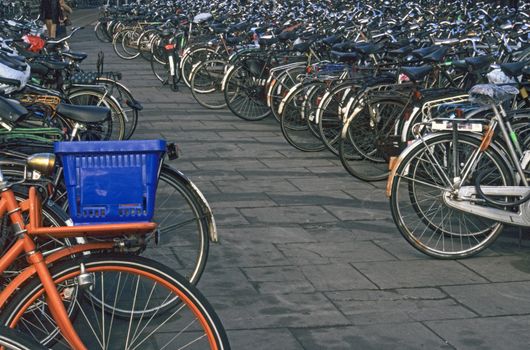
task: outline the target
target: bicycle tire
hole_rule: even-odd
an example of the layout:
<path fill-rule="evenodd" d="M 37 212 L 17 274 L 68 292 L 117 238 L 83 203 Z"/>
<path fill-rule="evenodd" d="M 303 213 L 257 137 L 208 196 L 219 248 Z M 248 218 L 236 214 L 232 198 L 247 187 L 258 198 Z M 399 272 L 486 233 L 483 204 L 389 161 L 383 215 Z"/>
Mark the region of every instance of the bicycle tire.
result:
<path fill-rule="evenodd" d="M 156 244 L 153 236 L 147 237 L 147 250 L 140 252 L 143 256 L 155 258 L 159 261 L 164 260 L 178 272 L 189 280 L 192 284 L 196 285 L 200 279 L 207 263 L 209 248 L 209 239 L 214 236 L 215 224 L 206 199 L 201 196 L 193 183 L 184 175 L 176 169 L 164 164 L 161 170 L 157 189 L 155 214 L 153 221 L 159 224 L 160 243 Z M 168 228 L 176 225 L 177 229 L 173 231 Z"/>
<path fill-rule="evenodd" d="M 94 29 L 95 35 L 98 40 L 104 43 L 108 43 L 112 42 L 112 38 L 109 35 L 106 29 L 107 25 L 108 24 L 103 22 L 99 22 L 95 25 Z"/>
<path fill-rule="evenodd" d="M 138 49 L 138 41 L 140 34 L 134 29 L 126 31 L 122 37 L 121 44 L 122 49 L 128 56 L 124 59 L 131 60 L 136 58 L 140 55 L 140 51 Z"/>
<path fill-rule="evenodd" d="M 222 84 L 226 66 L 226 61 L 222 60 L 208 60 L 197 65 L 193 70 L 191 77 L 191 87 L 192 95 L 197 102 L 202 106 L 209 109 L 221 109 L 227 106 L 224 94 L 222 88 Z"/>
<path fill-rule="evenodd" d="M 250 121 L 258 121 L 269 117 L 272 113 L 271 109 L 267 106 L 266 99 L 266 89 L 265 82 L 267 78 L 262 72 L 258 75 L 250 69 L 246 67 L 245 60 L 237 61 L 236 67 L 228 74 L 224 88 L 224 98 L 229 109 L 239 118 Z"/>
<path fill-rule="evenodd" d="M 343 144 L 342 147 L 349 145 L 355 150 L 355 154 L 361 156 L 352 158 L 341 158 L 343 165 L 348 172 L 355 177 L 364 181 L 370 182 L 383 180 L 387 178 L 389 172 L 388 167 L 388 162 L 389 158 L 380 145 L 384 143 L 393 134 L 396 129 L 395 124 L 399 122 L 400 114 L 393 111 L 401 111 L 404 107 L 403 101 L 399 100 L 381 100 L 373 103 L 373 105 L 378 107 L 375 115 L 371 111 L 372 105 L 368 104 L 349 122 L 347 135 L 348 139 L 342 140 Z M 385 105 L 396 108 L 387 113 L 387 109 L 383 108 Z"/>
<path fill-rule="evenodd" d="M 46 350 L 46 348 L 39 343 L 32 340 L 28 338 L 28 335 L 7 327 L 0 327 L 0 348 L 8 350 Z"/>
<path fill-rule="evenodd" d="M 113 35 L 112 44 L 113 49 L 117 56 L 125 60 L 129 60 L 130 55 L 127 51 L 123 52 L 122 42 L 124 37 L 128 31 L 127 29 L 123 29 L 123 30 L 117 32 Z"/>
<path fill-rule="evenodd" d="M 444 203 L 442 197 L 449 185 L 444 177 L 452 178 L 459 175 L 451 175 L 454 136 L 449 133 L 437 134 L 411 145 L 393 174 L 390 200 L 392 217 L 403 237 L 415 248 L 425 254 L 439 259 L 453 259 L 470 257 L 484 250 L 498 237 L 503 227 L 501 223 L 449 208 Z M 513 179 L 509 165 L 495 148 L 489 147 L 484 151 L 483 155 L 475 166 L 475 170 L 488 169 L 488 176 L 483 179 L 491 185 L 512 185 Z M 457 154 L 459 158 L 456 163 L 459 172 L 473 150 L 480 149 L 481 140 L 476 137 L 460 133 L 458 143 Z M 473 183 L 468 179 L 464 186 Z M 442 221 L 438 222 L 438 213 Z M 439 165 L 445 165 L 445 169 Z"/>
<path fill-rule="evenodd" d="M 182 81 L 191 89 L 191 77 L 194 67 L 203 62 L 214 59 L 219 59 L 223 60 L 225 58 L 214 49 L 210 47 L 197 47 L 186 54 L 182 57 L 180 66 Z"/>
<path fill-rule="evenodd" d="M 305 152 L 318 152 L 324 150 L 325 146 L 322 142 L 319 137 L 309 126 L 308 118 L 305 114 L 305 104 L 307 95 L 321 82 L 309 82 L 311 83 L 301 84 L 293 89 L 296 89 L 289 93 L 288 97 L 282 102 L 283 106 L 280 123 L 282 133 L 287 142 L 295 148 Z"/>
<path fill-rule="evenodd" d="M 339 154 L 339 145 L 342 128 L 344 124 L 343 121 L 345 118 L 344 110 L 352 94 L 355 94 L 355 92 L 358 87 L 349 82 L 334 87 L 327 95 L 322 98 L 317 111 L 317 120 L 320 138 L 326 147 L 334 154 L 338 156 Z"/>
<path fill-rule="evenodd" d="M 63 291 L 63 303 L 75 303 L 79 311 L 75 319 L 71 320 L 83 342 L 93 348 L 99 344 L 110 345 L 111 342 L 118 343 L 110 348 L 129 348 L 128 344 L 145 349 L 160 349 L 164 333 L 173 335 L 169 342 L 174 342 L 177 337 L 187 337 L 181 341 L 186 344 L 192 341 L 201 342 L 203 348 L 216 349 L 231 349 L 221 322 L 214 310 L 201 293 L 184 278 L 169 268 L 155 261 L 142 257 L 119 254 L 102 254 L 81 259 L 63 261 L 50 268 L 52 277 L 59 289 Z M 40 336 L 45 330 L 39 330 L 31 324 L 28 314 L 22 315 L 35 307 L 47 307 L 41 304 L 44 292 L 40 279 L 34 278 L 21 288 L 6 306 L 0 317 L 0 323 L 22 330 L 28 330 L 34 340 L 39 341 Z M 82 288 L 82 293 L 71 300 L 66 291 L 82 272 L 86 276 L 92 276 Z M 141 311 L 169 300 L 172 306 L 161 308 L 162 312 L 145 320 Z M 111 338 L 112 328 L 107 334 L 103 328 L 119 326 L 126 328 L 130 331 L 124 332 L 125 340 L 115 334 Z M 160 340 L 147 342 L 152 335 L 165 326 L 169 328 L 159 334 Z M 52 349 L 59 349 L 66 345 L 64 339 L 58 338 Z M 126 317 L 114 314 L 117 308 L 125 312 L 130 311 Z M 131 340 L 131 330 L 142 333 L 146 330 L 147 336 L 136 334 Z M 49 327 L 56 327 L 54 320 L 48 320 Z M 190 332 L 185 332 L 198 321 L 199 329 L 192 327 Z M 205 334 L 191 339 L 197 331 Z M 102 299 L 94 301 L 93 295 L 97 295 Z M 180 329 L 179 322 L 184 320 L 184 325 Z M 109 310 L 105 310 L 105 306 L 111 306 Z M 127 275 L 132 276 L 129 282 Z M 141 303 L 145 303 L 143 310 Z M 178 318 L 173 318 L 178 313 Z"/>
<path fill-rule="evenodd" d="M 150 62 L 152 54 L 151 53 L 151 46 L 156 35 L 158 35 L 159 31 L 158 29 L 150 29 L 141 33 L 138 38 L 138 42 L 137 49 L 141 57 L 147 61 Z"/>
<path fill-rule="evenodd" d="M 291 69 L 285 71 L 278 75 L 278 77 L 273 81 L 269 87 L 268 91 L 269 105 L 271 109 L 273 115 L 278 122 L 280 122 L 281 116 L 278 110 L 280 104 L 282 100 L 287 94 L 292 87 L 293 87 L 299 82 L 297 78 L 298 74 L 305 74 L 307 69 L 304 65 L 304 67 L 295 67 Z"/>
<path fill-rule="evenodd" d="M 139 108 L 132 107 L 132 104 L 137 101 L 134 97 L 131 92 L 126 86 L 119 82 L 115 80 L 106 78 L 98 78 L 97 82 L 106 86 L 110 91 L 112 95 L 119 104 L 123 112 L 125 123 L 124 139 L 127 140 L 131 138 L 135 131 L 138 123 L 139 112 Z"/>
<path fill-rule="evenodd" d="M 106 95 L 95 89 L 82 88 L 69 92 L 68 97 L 69 101 L 74 104 L 85 105 L 94 105 L 99 106 L 103 105 L 111 110 L 111 117 L 103 122 L 99 123 L 86 123 L 87 130 L 80 133 L 82 140 L 123 140 L 125 136 L 125 120 L 124 113 L 119 104 L 112 96 Z"/>

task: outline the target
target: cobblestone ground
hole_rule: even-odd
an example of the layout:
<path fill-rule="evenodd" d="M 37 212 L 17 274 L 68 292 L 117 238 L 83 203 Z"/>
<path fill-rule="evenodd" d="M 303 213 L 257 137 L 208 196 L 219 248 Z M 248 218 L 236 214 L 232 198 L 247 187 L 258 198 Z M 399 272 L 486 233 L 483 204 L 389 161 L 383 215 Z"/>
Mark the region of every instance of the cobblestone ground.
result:
<path fill-rule="evenodd" d="M 134 139 L 161 138 L 177 142 L 182 150 L 182 157 L 171 164 L 190 176 L 212 204 L 222 243 L 212 246 L 206 272 L 198 286 L 212 303 L 223 321 L 234 349 L 465 349 L 528 349 L 530 337 L 530 244 L 525 235 L 520 238 L 517 231 L 503 235 L 489 250 L 474 258 L 460 261 L 441 261 L 428 258 L 417 252 L 402 238 L 391 220 L 383 183 L 369 184 L 358 181 L 347 174 L 336 159 L 329 153 L 307 154 L 293 149 L 283 140 L 278 124 L 272 119 L 254 123 L 241 120 L 227 111 L 210 111 L 199 106 L 185 87 L 177 94 L 158 84 L 144 60 L 123 61 L 114 54 L 110 45 L 99 43 L 89 26 L 72 41 L 72 48 L 90 53 L 86 67 L 93 66 L 99 50 L 105 52 L 105 70 L 123 71 L 124 82 L 145 105 Z M 96 17 L 92 12 L 78 11 L 76 24 L 91 23 Z"/>

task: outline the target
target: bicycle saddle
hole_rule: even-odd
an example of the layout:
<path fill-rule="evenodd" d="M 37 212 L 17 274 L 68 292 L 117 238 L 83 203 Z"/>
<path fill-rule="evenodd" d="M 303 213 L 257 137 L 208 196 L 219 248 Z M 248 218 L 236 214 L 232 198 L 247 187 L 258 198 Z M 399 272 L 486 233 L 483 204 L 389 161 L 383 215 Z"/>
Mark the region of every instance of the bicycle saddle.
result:
<path fill-rule="evenodd" d="M 500 68 L 507 76 L 512 77 L 516 77 L 522 74 L 522 72 L 524 68 L 528 63 L 528 61 L 520 61 L 522 62 L 505 63 L 500 65 Z"/>
<path fill-rule="evenodd" d="M 467 58 L 466 57 L 465 62 L 468 67 L 470 72 L 476 72 L 481 71 L 489 67 L 492 62 L 494 61 L 492 56 L 487 55 L 489 56 L 483 56 Z"/>
<path fill-rule="evenodd" d="M 75 121 L 83 123 L 95 123 L 104 121 L 111 117 L 111 113 L 110 109 L 106 107 L 94 106 L 76 105 L 66 104 L 60 103 L 57 107 L 56 111 L 60 114 Z"/>
<path fill-rule="evenodd" d="M 235 45 L 240 43 L 244 41 L 246 38 L 243 36 L 239 36 L 235 37 L 231 37 L 226 39 L 227 44 L 231 45 Z"/>
<path fill-rule="evenodd" d="M 8 120 L 14 123 L 23 116 L 27 114 L 28 110 L 17 101 L 16 100 L 8 99 L 0 96 L 0 119 Z"/>
<path fill-rule="evenodd" d="M 271 38 L 260 38 L 258 41 L 259 45 L 262 46 L 270 46 L 278 42 L 278 38 L 277 37 L 273 37 Z"/>
<path fill-rule="evenodd" d="M 228 31 L 228 27 L 227 27 L 223 24 L 219 24 L 221 25 L 211 25 L 210 27 L 212 31 L 216 34 L 220 34 L 225 33 Z"/>
<path fill-rule="evenodd" d="M 49 69 L 54 70 L 63 70 L 65 69 L 70 65 L 66 62 L 51 60 L 39 60 L 34 62 L 37 63 L 41 64 Z"/>
<path fill-rule="evenodd" d="M 354 49 L 363 55 L 369 55 L 378 52 L 381 48 L 382 47 L 373 43 L 361 43 L 356 45 L 355 45 Z"/>
<path fill-rule="evenodd" d="M 449 47 L 443 46 L 423 57 L 423 61 L 431 63 L 440 63 L 443 59 L 447 53 L 449 49 Z"/>
<path fill-rule="evenodd" d="M 165 28 L 167 29 L 163 29 L 161 33 L 160 32 L 161 37 L 165 38 L 166 39 L 174 35 L 175 34 L 175 30 L 172 28 Z"/>
<path fill-rule="evenodd" d="M 237 32 L 245 30 L 248 26 L 248 23 L 246 22 L 243 22 L 233 25 L 230 26 L 228 32 L 231 33 Z"/>
<path fill-rule="evenodd" d="M 63 52 L 62 55 L 71 59 L 75 61 L 82 61 L 88 57 L 88 54 L 81 52 L 67 51 L 69 52 Z"/>
<path fill-rule="evenodd" d="M 34 74 L 35 74 L 43 76 L 47 74 L 49 70 L 47 67 L 42 64 L 38 62 L 31 62 L 29 63 L 32 76 Z"/>
<path fill-rule="evenodd" d="M 298 35 L 295 31 L 283 31 L 285 32 L 281 32 L 278 36 L 278 39 L 281 41 L 286 41 L 295 39 Z"/>
<path fill-rule="evenodd" d="M 459 39 L 455 38 L 449 38 L 443 39 L 436 38 L 432 39 L 434 45 L 454 45 L 459 43 L 460 41 Z"/>
<path fill-rule="evenodd" d="M 332 46 L 332 50 L 338 52 L 347 52 L 353 49 L 354 49 L 355 45 L 356 44 L 350 41 L 346 41 L 346 42 L 337 43 Z"/>
<path fill-rule="evenodd" d="M 26 58 L 32 59 L 41 56 L 40 54 L 29 51 L 22 49 L 23 50 L 18 50 L 18 54 Z"/>
<path fill-rule="evenodd" d="M 336 61 L 343 62 L 352 62 L 358 59 L 358 54 L 355 52 L 341 52 L 332 50 L 330 54 L 332 58 Z"/>
<path fill-rule="evenodd" d="M 304 43 L 299 43 L 295 45 L 293 45 L 293 50 L 301 53 L 305 53 L 308 52 L 309 49 L 311 44 L 310 42 L 302 42 Z"/>
<path fill-rule="evenodd" d="M 22 61 L 16 58 L 16 56 L 8 56 L 4 53 L 0 53 L 0 64 L 4 65 L 10 68 L 22 71 L 26 69 L 27 65 Z"/>
<path fill-rule="evenodd" d="M 456 60 L 451 62 L 452 67 L 461 72 L 466 72 L 470 70 L 471 69 L 466 62 L 465 58 L 461 60 Z"/>
<path fill-rule="evenodd" d="M 422 65 L 424 66 L 414 67 L 402 67 L 401 70 L 411 81 L 417 82 L 422 80 L 432 71 L 433 67 L 430 65 Z"/>
<path fill-rule="evenodd" d="M 469 91 L 470 101 L 482 104 L 488 105 L 501 103 L 504 101 L 511 99 L 519 93 L 519 90 L 513 86 L 509 85 L 480 84 L 472 87 Z"/>
<path fill-rule="evenodd" d="M 330 36 L 323 39 L 322 41 L 325 45 L 330 46 L 330 47 L 338 42 L 341 38 L 339 36 L 333 35 L 334 36 Z"/>
<path fill-rule="evenodd" d="M 405 56 L 411 53 L 413 49 L 411 46 L 406 46 L 396 49 L 390 50 L 388 53 L 392 55 L 403 56 Z"/>
<path fill-rule="evenodd" d="M 413 50 L 412 53 L 413 56 L 419 59 L 423 59 L 423 57 L 437 50 L 438 50 L 439 47 L 433 46 L 429 46 L 431 47 L 427 47 Z"/>

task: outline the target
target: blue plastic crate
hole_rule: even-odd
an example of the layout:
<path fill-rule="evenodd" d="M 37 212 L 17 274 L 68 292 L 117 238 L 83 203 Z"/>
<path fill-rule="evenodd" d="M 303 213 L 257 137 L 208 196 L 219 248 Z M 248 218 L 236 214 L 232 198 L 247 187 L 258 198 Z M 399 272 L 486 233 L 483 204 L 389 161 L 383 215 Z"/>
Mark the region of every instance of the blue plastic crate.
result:
<path fill-rule="evenodd" d="M 64 169 L 64 176 L 68 197 L 70 215 L 76 225 L 102 223 L 145 222 L 153 218 L 159 169 L 166 149 L 166 142 L 162 140 L 137 140 L 133 141 L 101 141 L 79 142 L 55 142 L 55 153 L 61 158 Z"/>

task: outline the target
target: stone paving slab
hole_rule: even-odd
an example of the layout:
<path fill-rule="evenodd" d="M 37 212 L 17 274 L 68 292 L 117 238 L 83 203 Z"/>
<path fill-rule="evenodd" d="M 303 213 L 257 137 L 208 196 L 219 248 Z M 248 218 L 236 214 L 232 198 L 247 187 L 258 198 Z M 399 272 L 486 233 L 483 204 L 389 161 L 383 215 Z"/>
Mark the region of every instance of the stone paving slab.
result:
<path fill-rule="evenodd" d="M 144 105 L 134 139 L 164 138 L 178 143 L 182 151 L 181 158 L 170 163 L 191 178 L 210 201 L 216 218 L 221 244 L 211 245 L 207 267 L 199 287 L 212 303 L 224 323 L 234 350 L 285 349 L 527 349 L 529 344 L 530 304 L 530 236 L 517 230 L 506 230 L 492 247 L 475 258 L 459 261 L 437 261 L 418 252 L 401 237 L 392 220 L 385 195 L 385 182 L 365 183 L 351 177 L 332 154 L 327 152 L 304 153 L 292 148 L 283 138 L 277 123 L 273 118 L 253 123 L 239 119 L 226 110 L 207 110 L 198 105 L 184 86 L 176 93 L 160 85 L 150 72 L 148 63 L 142 60 L 124 61 L 117 58 L 109 44 L 99 43 L 89 28 L 74 37 L 72 48 L 90 53 L 85 68 L 94 70 L 98 50 L 105 53 L 105 69 L 123 72 L 123 82 Z M 96 13 L 78 11 L 80 25 L 88 25 L 98 17 Z M 157 255 L 161 261 L 177 251 L 162 250 Z"/>
<path fill-rule="evenodd" d="M 503 349 L 526 349 L 530 343 L 530 333 L 527 331 L 530 324 L 530 316 L 514 316 L 486 318 L 426 322 L 426 325 L 449 343 L 453 348 L 462 349 L 482 349 L 486 350 Z"/>

